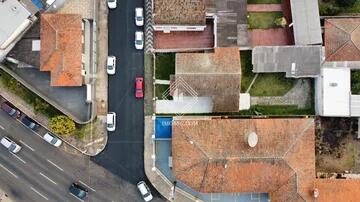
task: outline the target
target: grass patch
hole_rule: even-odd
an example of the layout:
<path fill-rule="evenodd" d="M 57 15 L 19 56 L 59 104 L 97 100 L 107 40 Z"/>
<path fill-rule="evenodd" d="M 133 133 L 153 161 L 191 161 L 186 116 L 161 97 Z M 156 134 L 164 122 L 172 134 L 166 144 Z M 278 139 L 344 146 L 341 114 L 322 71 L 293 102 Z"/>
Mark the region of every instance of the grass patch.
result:
<path fill-rule="evenodd" d="M 76 129 L 73 133 L 73 134 L 76 138 L 84 140 L 83 139 L 88 136 L 87 134 L 93 133 L 92 134 L 96 135 L 96 120 L 93 121 L 93 122 L 86 124 L 76 124 Z"/>
<path fill-rule="evenodd" d="M 288 92 L 294 85 L 295 83 L 295 79 L 287 78 L 285 78 L 285 73 L 261 73 L 257 78 L 254 84 L 250 90 L 250 95 L 253 96 L 282 96 Z"/>
<path fill-rule="evenodd" d="M 166 100 L 172 100 L 172 97 L 169 95 L 168 94 L 164 97 L 163 97 L 165 93 L 169 88 L 169 85 L 157 84 L 155 86 L 155 91 L 156 97 L 160 100 L 168 99 Z"/>
<path fill-rule="evenodd" d="M 275 24 L 275 20 L 284 16 L 282 12 L 250 12 L 248 13 L 249 17 L 248 19 L 249 29 L 266 29 L 275 28 L 279 27 L 279 26 Z"/>
<path fill-rule="evenodd" d="M 51 118 L 55 116 L 62 115 L 62 113 L 54 107 L 48 103 L 36 94 L 31 91 L 24 86 L 9 74 L 2 70 L 0 70 L 0 80 L 5 87 L 10 91 L 20 97 L 27 103 L 33 106 L 35 112 L 40 113 L 41 113 L 49 118 Z"/>
<path fill-rule="evenodd" d="M 241 73 L 242 71 L 241 80 L 241 93 L 245 93 L 249 86 L 255 75 L 252 71 L 252 66 L 251 57 L 252 59 L 251 51 L 249 50 L 247 51 L 240 51 L 241 67 Z"/>
<path fill-rule="evenodd" d="M 157 79 L 166 80 L 170 80 L 170 76 L 171 74 L 175 74 L 175 54 L 173 53 L 161 53 L 156 55 L 156 68 L 155 72 L 156 72 L 155 78 Z"/>
<path fill-rule="evenodd" d="M 247 0 L 247 3 L 250 4 L 281 4 L 281 1 L 283 0 Z"/>

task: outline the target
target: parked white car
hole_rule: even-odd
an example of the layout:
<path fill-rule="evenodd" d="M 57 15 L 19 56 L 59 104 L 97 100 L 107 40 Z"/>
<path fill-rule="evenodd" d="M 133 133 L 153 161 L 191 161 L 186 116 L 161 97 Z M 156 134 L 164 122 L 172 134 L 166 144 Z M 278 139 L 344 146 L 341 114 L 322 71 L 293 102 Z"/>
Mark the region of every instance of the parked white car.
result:
<path fill-rule="evenodd" d="M 144 181 L 140 181 L 137 185 L 138 188 L 144 200 L 144 201 L 148 202 L 152 200 L 153 198 L 152 194 L 151 193 L 149 188 Z"/>
<path fill-rule="evenodd" d="M 5 136 L 0 140 L 1 144 L 11 152 L 13 153 L 17 153 L 21 150 L 21 146 L 20 146 L 8 137 L 6 136 Z"/>
<path fill-rule="evenodd" d="M 59 147 L 62 143 L 62 141 L 53 134 L 49 132 L 47 132 L 43 137 L 44 140 L 52 145 L 56 147 Z"/>
<path fill-rule="evenodd" d="M 116 125 L 116 113 L 114 112 L 108 112 L 107 117 L 107 131 L 115 131 Z"/>
<path fill-rule="evenodd" d="M 143 26 L 144 24 L 143 9 L 144 8 L 135 8 L 135 22 L 136 26 Z"/>
<path fill-rule="evenodd" d="M 107 0 L 108 7 L 111 9 L 115 9 L 117 6 L 117 0 Z"/>
<path fill-rule="evenodd" d="M 110 75 L 114 75 L 116 71 L 116 57 L 114 56 L 108 56 L 107 59 L 107 73 Z"/>
<path fill-rule="evenodd" d="M 136 31 L 135 34 L 135 48 L 138 50 L 142 50 L 143 48 L 144 41 L 143 37 L 144 39 L 143 32 L 141 31 Z"/>

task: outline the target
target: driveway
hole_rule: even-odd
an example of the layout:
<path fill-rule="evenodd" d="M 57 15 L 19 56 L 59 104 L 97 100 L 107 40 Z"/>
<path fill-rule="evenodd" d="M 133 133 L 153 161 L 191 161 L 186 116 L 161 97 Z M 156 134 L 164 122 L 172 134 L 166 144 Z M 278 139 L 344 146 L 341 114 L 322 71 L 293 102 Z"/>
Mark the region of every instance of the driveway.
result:
<path fill-rule="evenodd" d="M 116 75 L 109 76 L 109 85 L 108 90 L 109 98 L 108 105 L 109 111 L 113 111 L 117 113 L 116 128 L 116 132 L 108 132 L 108 144 L 103 152 L 92 158 L 92 161 L 102 166 L 122 179 L 134 185 L 141 180 L 147 180 L 144 170 L 143 146 L 144 132 L 144 116 L 143 107 L 144 103 L 142 99 L 136 99 L 134 94 L 135 90 L 135 76 L 144 76 L 144 56 L 143 51 L 134 50 L 134 40 L 135 30 L 142 30 L 135 26 L 134 17 L 135 7 L 142 7 L 144 4 L 143 0 L 124 0 L 119 2 L 117 8 L 109 12 L 108 20 L 109 36 L 109 54 L 115 55 L 117 59 Z M 162 201 L 159 199 L 153 201 Z"/>

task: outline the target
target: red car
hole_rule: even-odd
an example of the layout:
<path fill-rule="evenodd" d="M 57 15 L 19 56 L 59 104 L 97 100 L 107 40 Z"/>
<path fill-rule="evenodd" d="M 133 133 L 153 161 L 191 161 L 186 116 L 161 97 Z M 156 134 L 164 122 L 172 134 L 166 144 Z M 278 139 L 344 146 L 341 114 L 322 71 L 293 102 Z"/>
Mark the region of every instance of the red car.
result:
<path fill-rule="evenodd" d="M 143 98 L 144 94 L 143 89 L 143 77 L 136 77 L 135 82 L 135 97 L 138 98 Z"/>

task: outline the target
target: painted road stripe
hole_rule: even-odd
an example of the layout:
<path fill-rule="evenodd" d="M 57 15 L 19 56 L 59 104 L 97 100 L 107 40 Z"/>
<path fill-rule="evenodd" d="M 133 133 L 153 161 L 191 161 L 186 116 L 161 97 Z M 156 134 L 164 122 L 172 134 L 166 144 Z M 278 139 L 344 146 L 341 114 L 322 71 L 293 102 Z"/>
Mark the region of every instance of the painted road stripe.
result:
<path fill-rule="evenodd" d="M 48 198 L 35 189 L 36 188 L 30 187 L 33 191 L 42 197 L 47 200 L 50 200 Z"/>
<path fill-rule="evenodd" d="M 5 128 L 1 125 L 0 124 L 0 129 L 5 130 Z"/>
<path fill-rule="evenodd" d="M 60 167 L 51 161 L 47 159 L 48 162 L 60 170 L 64 172 L 64 170 Z"/>
<path fill-rule="evenodd" d="M 26 164 L 26 162 L 18 156 L 17 155 L 10 152 L 13 156 L 14 156 L 19 160 L 25 164 Z"/>
<path fill-rule="evenodd" d="M 48 177 L 44 174 L 40 172 L 39 174 L 54 184 L 58 184 L 57 183 Z"/>
<path fill-rule="evenodd" d="M 36 150 L 34 149 L 25 143 L 24 141 L 20 140 L 21 143 L 27 147 L 32 151 L 34 152 Z"/>
<path fill-rule="evenodd" d="M 70 193 L 70 195 L 71 195 L 77 199 L 83 202 L 85 202 L 83 200 L 74 195 L 75 194 Z"/>
<path fill-rule="evenodd" d="M 92 188 L 91 187 L 80 180 L 78 180 L 79 182 L 91 190 L 95 192 L 96 192 L 96 190 Z"/>
<path fill-rule="evenodd" d="M 1 167 L 12 175 L 16 178 L 18 178 L 18 176 L 16 175 L 8 169 L 1 164 L 0 165 Z"/>

